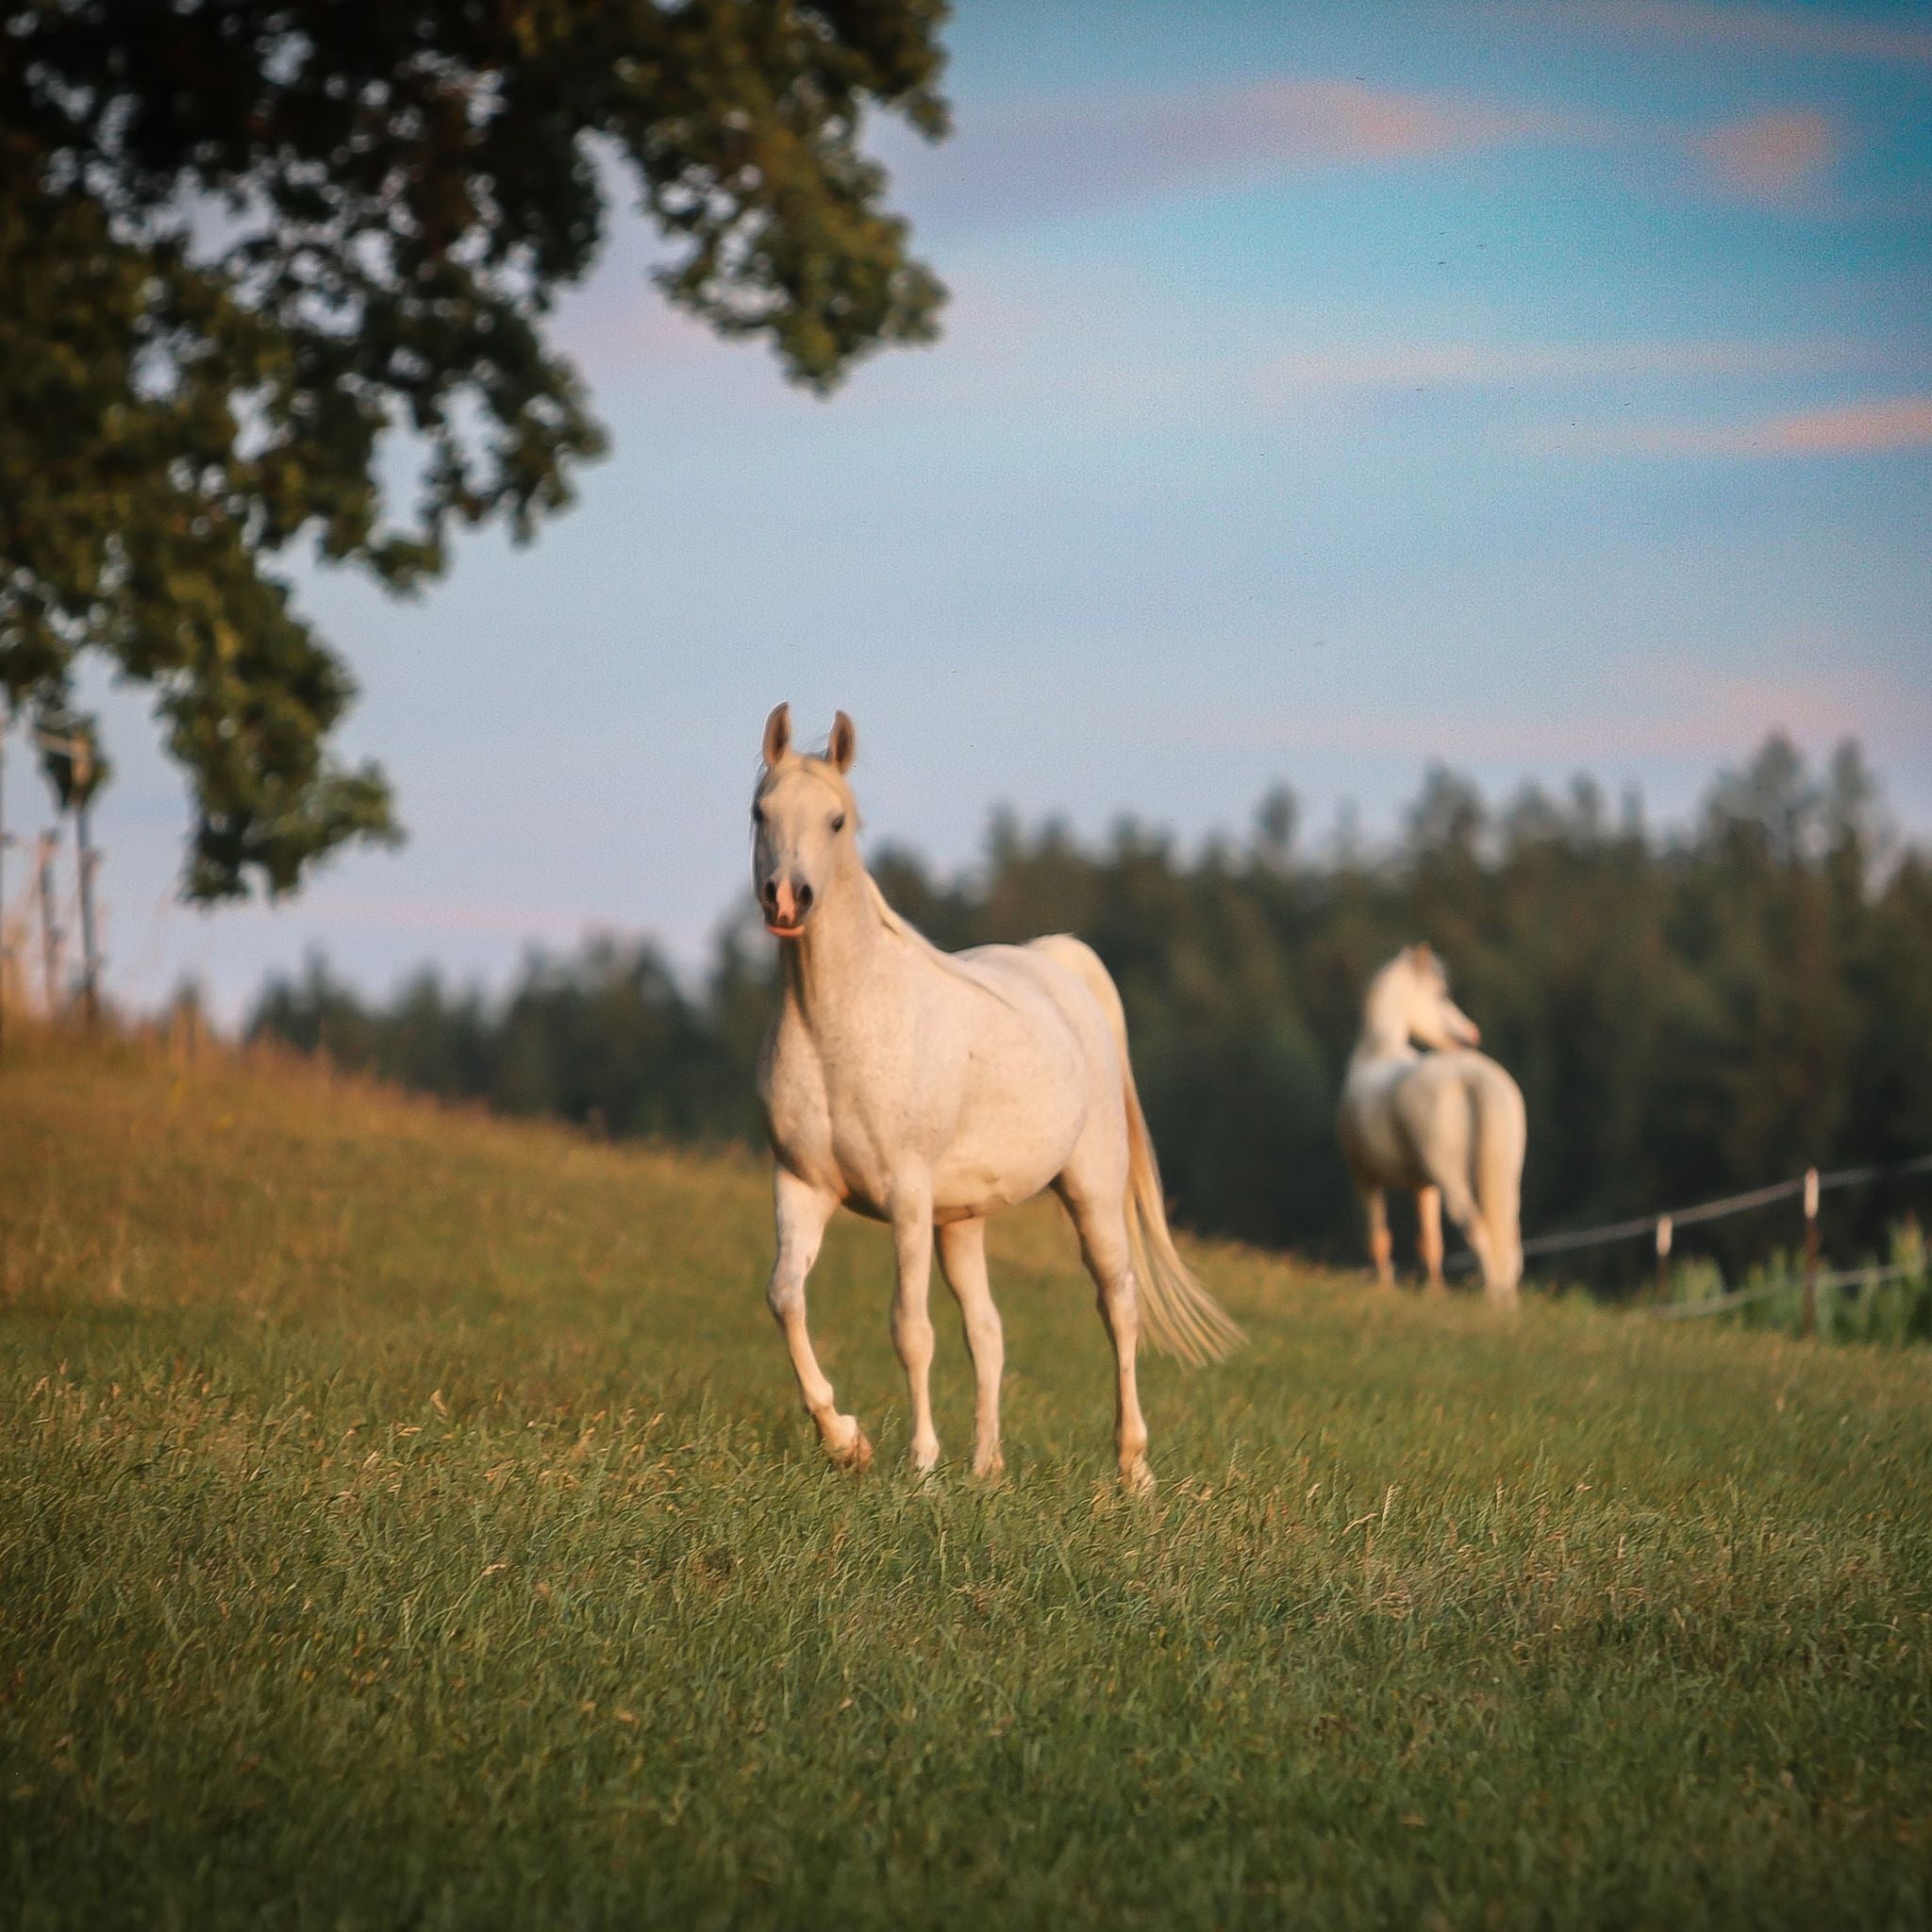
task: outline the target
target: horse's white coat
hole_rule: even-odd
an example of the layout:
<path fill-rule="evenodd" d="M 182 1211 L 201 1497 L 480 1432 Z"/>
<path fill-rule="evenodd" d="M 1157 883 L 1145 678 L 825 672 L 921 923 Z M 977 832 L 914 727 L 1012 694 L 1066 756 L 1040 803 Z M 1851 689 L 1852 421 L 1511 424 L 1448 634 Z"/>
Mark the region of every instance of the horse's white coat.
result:
<path fill-rule="evenodd" d="M 1474 1023 L 1451 1001 L 1442 966 L 1425 944 L 1406 949 L 1374 976 L 1365 999 L 1363 1030 L 1348 1069 L 1338 1121 L 1343 1151 L 1365 1205 L 1374 1264 L 1385 1285 L 1393 1279 L 1384 1190 L 1413 1189 L 1418 1196 L 1422 1250 L 1431 1286 L 1441 1286 L 1443 1208 L 1471 1243 L 1491 1300 L 1514 1302 L 1522 1271 L 1520 1189 L 1525 1144 L 1525 1114 L 1520 1088 L 1500 1065 L 1474 1049 L 1480 1036 Z"/>
<path fill-rule="evenodd" d="M 928 1389 L 934 1338 L 926 1303 L 934 1246 L 961 1309 L 976 1378 L 975 1474 L 997 1473 L 1003 1338 L 985 1274 L 984 1218 L 1052 1186 L 1074 1220 L 1115 1354 L 1119 1474 L 1132 1489 L 1151 1484 L 1134 1364 L 1139 1333 L 1191 1360 L 1224 1354 L 1240 1331 L 1188 1274 L 1167 1229 L 1156 1164 L 1132 1079 L 1119 995 L 1096 956 L 1071 936 L 943 955 L 892 911 L 867 873 L 856 844 L 858 810 L 845 777 L 855 747 L 851 723 L 840 713 L 825 758 L 794 752 L 786 706 L 768 721 L 755 804 L 754 884 L 769 927 L 782 940 L 782 1001 L 761 1058 L 758 1089 L 774 1154 L 776 1253 L 767 1296 L 789 1346 L 806 1407 L 833 1457 L 864 1468 L 874 1452 L 854 1416 L 841 1413 L 807 1334 L 805 1284 L 831 1214 L 842 1204 L 892 1227 L 898 1266 L 891 1327 L 911 1391 L 913 1465 L 926 1472 L 940 1456 Z"/>

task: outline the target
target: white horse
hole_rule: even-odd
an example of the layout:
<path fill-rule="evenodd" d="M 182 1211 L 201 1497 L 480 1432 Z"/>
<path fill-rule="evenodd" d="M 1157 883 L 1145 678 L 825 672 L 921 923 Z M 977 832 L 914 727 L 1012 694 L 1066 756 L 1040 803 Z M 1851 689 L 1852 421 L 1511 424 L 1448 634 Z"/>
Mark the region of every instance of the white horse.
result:
<path fill-rule="evenodd" d="M 1475 1051 L 1480 1030 L 1451 1000 L 1443 966 L 1425 943 L 1408 947 L 1375 974 L 1365 997 L 1362 1033 L 1351 1059 L 1340 1108 L 1339 1125 L 1342 1149 L 1365 1205 L 1372 1255 L 1382 1284 L 1391 1285 L 1393 1275 L 1384 1190 L 1394 1186 L 1417 1191 L 1421 1250 L 1431 1287 L 1442 1285 L 1441 1213 L 1444 1207 L 1476 1256 L 1491 1300 L 1514 1303 L 1523 1262 L 1519 1222 L 1521 1176 L 1525 1149 L 1525 1114 L 1521 1090 L 1501 1065 Z M 1435 1051 L 1419 1055 L 1412 1041 Z"/>
<path fill-rule="evenodd" d="M 828 1221 L 841 1204 L 891 1226 L 898 1266 L 891 1331 L 910 1386 L 912 1467 L 928 1472 L 940 1457 L 928 1387 L 934 1341 L 927 1304 L 934 1244 L 960 1310 L 977 1383 L 974 1473 L 990 1477 L 1002 1469 L 998 1399 L 1005 1347 L 984 1262 L 985 1217 L 1053 1187 L 1075 1224 L 1118 1369 L 1115 1447 L 1122 1482 L 1136 1491 L 1152 1486 L 1134 1359 L 1143 1319 L 1151 1341 L 1191 1361 L 1224 1355 L 1241 1334 L 1191 1276 L 1167 1228 L 1157 1162 L 1132 1079 L 1120 996 L 1095 954 L 1068 935 L 944 955 L 891 910 L 865 869 L 856 841 L 859 815 L 846 777 L 857 743 L 851 721 L 840 711 L 824 757 L 793 751 L 787 705 L 767 720 L 755 802 L 754 885 L 768 928 L 781 941 L 782 1001 L 760 1060 L 758 1090 L 774 1155 L 776 1252 L 767 1299 L 788 1344 L 806 1407 L 834 1459 L 863 1470 L 874 1450 L 854 1416 L 841 1413 L 808 1337 L 805 1287 Z"/>

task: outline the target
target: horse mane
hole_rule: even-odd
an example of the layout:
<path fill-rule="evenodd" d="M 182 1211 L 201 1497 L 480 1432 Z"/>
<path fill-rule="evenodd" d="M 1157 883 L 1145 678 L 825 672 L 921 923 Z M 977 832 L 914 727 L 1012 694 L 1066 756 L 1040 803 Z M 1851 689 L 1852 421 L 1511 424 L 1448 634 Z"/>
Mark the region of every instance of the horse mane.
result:
<path fill-rule="evenodd" d="M 890 905 L 869 870 L 861 870 L 869 901 L 882 926 L 954 978 L 975 989 L 1016 1011 L 1011 1001 L 998 988 L 979 979 L 960 959 L 939 947 Z"/>

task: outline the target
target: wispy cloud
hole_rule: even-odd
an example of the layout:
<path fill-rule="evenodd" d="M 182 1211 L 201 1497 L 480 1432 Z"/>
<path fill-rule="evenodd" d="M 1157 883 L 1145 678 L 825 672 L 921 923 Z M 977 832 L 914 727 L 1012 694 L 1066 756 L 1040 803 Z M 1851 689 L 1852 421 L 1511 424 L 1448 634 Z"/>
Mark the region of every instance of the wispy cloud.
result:
<path fill-rule="evenodd" d="M 1252 84 L 1157 93 L 1061 97 L 994 109 L 963 122 L 954 141 L 933 154 L 907 154 L 899 169 L 936 213 L 955 218 L 1006 217 L 1112 205 L 1203 185 L 1235 184 L 1284 169 L 1334 163 L 1388 164 L 1469 154 L 1528 142 L 1590 138 L 1596 124 L 1576 113 L 1329 79 L 1284 76 Z"/>
<path fill-rule="evenodd" d="M 1732 673 L 1646 656 L 1628 658 L 1593 701 L 1555 712 L 1441 708 L 1424 714 L 1305 708 L 1286 716 L 1200 716 L 1177 721 L 1170 727 L 1192 744 L 1218 748 L 1257 747 L 1291 754 L 1333 753 L 1479 764 L 1573 761 L 1589 768 L 1606 759 L 1722 758 L 1740 755 L 1774 728 L 1821 750 L 1849 735 L 1888 755 L 1914 750 L 1932 733 L 1932 690 L 1907 684 L 1871 667 L 1840 664 L 1826 671 L 1791 670 L 1762 675 Z"/>
<path fill-rule="evenodd" d="M 599 917 L 591 911 L 516 902 L 365 893 L 323 889 L 306 900 L 295 915 L 298 922 L 321 921 L 332 931 L 346 927 L 377 928 L 435 935 L 465 935 L 567 942 L 576 941 L 600 924 Z"/>
<path fill-rule="evenodd" d="M 1818 188 L 1836 158 L 1838 145 L 1832 123 L 1815 108 L 1765 112 L 1724 124 L 1692 140 L 1691 145 L 1723 188 L 1757 199 L 1780 202 L 1805 199 Z"/>
<path fill-rule="evenodd" d="M 720 340 L 699 321 L 675 308 L 650 282 L 634 248 L 623 258 L 602 264 L 587 288 L 571 291 L 560 305 L 553 339 L 571 358 L 595 376 L 617 375 L 635 369 L 686 368 L 717 359 Z"/>
<path fill-rule="evenodd" d="M 1806 373 L 1842 368 L 1870 359 L 1870 352 L 1854 342 L 1764 342 L 1716 341 L 1700 342 L 1526 343 L 1425 342 L 1296 349 L 1270 361 L 1260 373 L 1257 386 L 1274 397 L 1335 391 L 1413 391 L 1496 387 L 1579 380 L 1744 376 Z"/>
<path fill-rule="evenodd" d="M 1664 423 L 1627 426 L 1572 425 L 1530 431 L 1528 445 L 1541 452 L 1568 456 L 1632 456 L 1668 458 L 1790 458 L 1879 455 L 1932 448 L 1932 396 L 1911 396 L 1817 408 L 1731 425 Z"/>
<path fill-rule="evenodd" d="M 936 150 L 888 141 L 889 158 L 908 202 L 920 219 L 975 225 L 1082 213 L 1171 195 L 1235 188 L 1320 167 L 1388 168 L 1531 146 L 1613 158 L 1654 179 L 1658 154 L 1689 159 L 1690 188 L 1793 205 L 1811 200 L 1837 158 L 1840 138 L 1828 117 L 1805 104 L 1767 110 L 1711 128 L 1609 114 L 1571 105 L 1543 105 L 1378 86 L 1363 81 L 1286 75 L 1241 85 L 1115 94 L 1068 95 L 1002 106 L 964 116 L 954 139 Z"/>
<path fill-rule="evenodd" d="M 1802 11 L 1709 0 L 1583 0 L 1581 5 L 1511 7 L 1507 10 L 1514 19 L 1541 27 L 1582 28 L 1633 38 L 1654 44 L 1690 45 L 1753 49 L 1808 58 L 1857 60 L 1911 66 L 1932 66 L 1932 28 L 1855 19 L 1812 8 Z"/>

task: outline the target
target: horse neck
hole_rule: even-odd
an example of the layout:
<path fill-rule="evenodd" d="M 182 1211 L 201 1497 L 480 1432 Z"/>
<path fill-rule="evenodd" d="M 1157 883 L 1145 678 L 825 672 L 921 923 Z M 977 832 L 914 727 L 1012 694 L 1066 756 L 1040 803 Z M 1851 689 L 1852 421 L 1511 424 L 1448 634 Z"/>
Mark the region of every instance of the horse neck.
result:
<path fill-rule="evenodd" d="M 1420 1057 L 1410 1039 L 1399 989 L 1372 988 L 1364 1007 L 1362 1030 L 1353 1057 L 1357 1061 L 1412 1059 Z"/>
<path fill-rule="evenodd" d="M 785 1001 L 814 1033 L 835 1026 L 856 1009 L 863 1010 L 869 985 L 875 981 L 884 964 L 886 933 L 873 901 L 873 888 L 861 861 L 854 855 L 834 875 L 801 938 L 781 946 L 781 965 Z"/>

